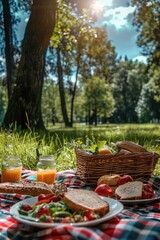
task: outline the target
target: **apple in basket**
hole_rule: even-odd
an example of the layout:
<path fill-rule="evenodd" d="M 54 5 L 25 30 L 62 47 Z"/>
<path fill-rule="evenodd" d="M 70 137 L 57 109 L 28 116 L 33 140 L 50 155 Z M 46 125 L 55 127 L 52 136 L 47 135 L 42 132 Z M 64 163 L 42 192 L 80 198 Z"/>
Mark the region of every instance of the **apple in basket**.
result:
<path fill-rule="evenodd" d="M 95 189 L 95 191 L 98 195 L 108 197 L 112 197 L 113 193 L 112 189 L 111 188 L 108 184 L 102 184 L 98 185 Z"/>

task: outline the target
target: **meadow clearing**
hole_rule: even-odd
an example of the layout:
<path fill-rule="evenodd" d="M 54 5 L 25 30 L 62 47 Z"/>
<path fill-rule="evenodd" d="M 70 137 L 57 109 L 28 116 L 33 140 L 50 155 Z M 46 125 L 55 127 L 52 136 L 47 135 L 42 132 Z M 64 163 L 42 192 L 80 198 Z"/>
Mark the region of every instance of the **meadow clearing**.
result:
<path fill-rule="evenodd" d="M 55 155 L 56 162 L 58 171 L 64 170 L 70 168 L 76 168 L 76 162 L 74 149 L 74 145 L 75 141 L 85 142 L 87 138 L 94 140 L 95 142 L 101 140 L 106 140 L 106 144 L 111 147 L 111 143 L 115 143 L 123 140 L 132 141 L 141 145 L 145 147 L 149 151 L 156 152 L 160 154 L 160 124 L 112 124 L 93 126 L 88 126 L 81 124 L 77 124 L 72 128 L 66 128 L 59 124 L 52 127 L 51 126 L 44 132 L 21 131 L 13 130 L 12 131 L 2 130 L 0 132 L 0 164 L 1 164 L 5 155 L 8 150 L 6 146 L 10 145 L 11 147 L 9 151 L 12 151 L 12 154 L 20 156 L 24 168 L 31 169 L 35 170 L 38 159 L 37 152 L 44 155 L 53 154 Z M 159 159 L 154 173 L 160 177 L 160 159 Z"/>

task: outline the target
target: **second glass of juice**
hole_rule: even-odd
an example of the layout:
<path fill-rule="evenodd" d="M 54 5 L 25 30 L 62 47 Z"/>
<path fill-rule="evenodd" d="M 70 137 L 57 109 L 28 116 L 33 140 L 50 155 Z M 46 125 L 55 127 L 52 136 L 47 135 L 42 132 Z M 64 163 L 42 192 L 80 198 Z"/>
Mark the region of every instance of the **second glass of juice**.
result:
<path fill-rule="evenodd" d="M 45 156 L 41 155 L 39 158 L 39 163 L 38 161 L 37 166 L 36 181 L 39 182 L 44 182 L 48 184 L 53 184 L 55 182 L 56 174 L 56 166 L 55 159 L 53 155 Z"/>
<path fill-rule="evenodd" d="M 16 156 L 6 156 L 2 164 L 2 171 L 1 182 L 17 182 L 21 181 L 22 167 L 22 163 L 20 159 L 20 157 Z"/>

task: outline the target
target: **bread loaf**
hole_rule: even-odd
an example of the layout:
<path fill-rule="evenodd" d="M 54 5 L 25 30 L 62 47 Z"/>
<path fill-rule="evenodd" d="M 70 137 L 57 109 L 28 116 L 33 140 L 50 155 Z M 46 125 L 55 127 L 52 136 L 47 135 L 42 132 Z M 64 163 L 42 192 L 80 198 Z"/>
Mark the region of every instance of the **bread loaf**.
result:
<path fill-rule="evenodd" d="M 120 149 L 122 149 L 126 150 L 130 152 L 136 152 L 134 153 L 139 152 L 147 152 L 147 150 L 143 147 L 140 145 L 130 141 L 122 141 L 118 142 L 114 145 L 116 146 Z"/>
<path fill-rule="evenodd" d="M 121 200 L 135 200 L 140 199 L 142 198 L 143 188 L 143 183 L 140 181 L 135 181 L 131 182 L 128 182 L 124 184 L 117 187 L 115 191 L 115 193 L 116 199 Z"/>
<path fill-rule="evenodd" d="M 37 196 L 42 193 L 44 194 L 55 193 L 56 195 L 59 193 L 67 191 L 67 189 L 65 185 L 61 183 L 57 183 L 53 184 L 50 185 L 42 182 L 22 182 L 18 183 L 10 182 L 3 182 L 5 183 L 0 183 L 0 192 L 3 193 L 15 193 L 25 195 Z"/>
<path fill-rule="evenodd" d="M 119 179 L 120 179 L 120 175 L 116 174 L 112 175 L 105 175 L 101 176 L 98 180 L 97 185 L 104 184 L 108 184 L 111 188 L 112 186 L 117 187 Z"/>
<path fill-rule="evenodd" d="M 71 210 L 76 212 L 88 210 L 91 210 L 96 213 L 100 215 L 100 216 L 104 216 L 108 211 L 109 213 L 109 204 L 101 199 L 97 193 L 93 191 L 89 190 L 78 189 L 74 189 L 69 191 L 64 194 L 64 200 L 68 206 Z"/>

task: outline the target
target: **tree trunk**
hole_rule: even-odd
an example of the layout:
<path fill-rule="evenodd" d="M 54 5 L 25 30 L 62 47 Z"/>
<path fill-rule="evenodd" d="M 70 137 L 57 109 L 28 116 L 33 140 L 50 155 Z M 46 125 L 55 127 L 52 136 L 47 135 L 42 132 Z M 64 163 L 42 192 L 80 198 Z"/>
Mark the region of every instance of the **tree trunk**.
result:
<path fill-rule="evenodd" d="M 8 99 L 10 99 L 12 92 L 12 88 L 14 80 L 14 76 L 13 72 L 14 68 L 13 49 L 12 29 L 11 16 L 10 12 L 10 8 L 8 0 L 2 0 L 3 10 L 4 25 L 5 39 L 5 49 L 6 67 L 6 79 L 7 85 Z"/>
<path fill-rule="evenodd" d="M 45 61 L 45 57 L 47 48 L 49 44 L 49 41 L 53 31 L 55 23 L 56 0 L 34 0 L 31 11 L 31 13 L 26 29 L 22 45 L 22 53 L 19 65 L 18 74 L 17 73 L 16 84 L 13 94 L 9 102 L 7 111 L 4 120 L 3 124 L 6 128 L 12 125 L 16 125 L 24 129 L 29 128 L 33 129 L 44 128 L 41 111 L 41 100 L 43 84 L 44 77 Z"/>
<path fill-rule="evenodd" d="M 59 46 L 56 51 L 57 51 L 57 62 L 58 76 L 58 80 L 59 90 L 60 96 L 61 106 L 63 119 L 66 127 L 69 127 L 70 125 L 68 117 L 66 105 L 65 94 L 64 86 L 63 77 L 63 72 L 61 62 L 61 60 L 60 51 Z"/>
<path fill-rule="evenodd" d="M 78 80 L 79 66 L 79 59 L 78 61 L 77 68 L 75 81 L 73 90 L 72 94 L 71 103 L 71 116 L 70 120 L 71 124 L 70 124 L 72 128 L 73 124 L 73 117 L 74 103 L 76 92 L 77 84 Z M 79 57 L 78 60 L 80 57 L 79 55 Z"/>

